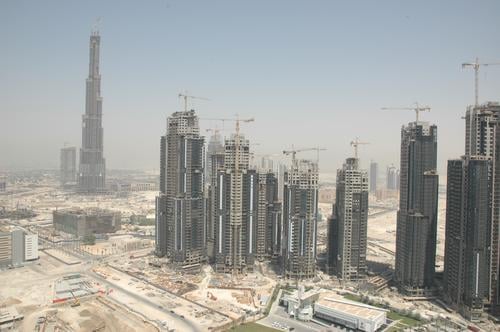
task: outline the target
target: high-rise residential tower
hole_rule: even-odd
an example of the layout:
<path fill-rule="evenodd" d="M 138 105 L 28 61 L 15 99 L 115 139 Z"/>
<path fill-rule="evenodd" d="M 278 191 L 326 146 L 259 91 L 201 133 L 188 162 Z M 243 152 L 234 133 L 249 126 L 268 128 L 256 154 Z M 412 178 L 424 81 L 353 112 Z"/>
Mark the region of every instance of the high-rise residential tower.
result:
<path fill-rule="evenodd" d="M 62 185 L 70 183 L 76 183 L 76 147 L 63 147 L 60 152 L 60 181 Z"/>
<path fill-rule="evenodd" d="M 220 134 L 218 130 L 213 130 L 213 135 L 211 135 L 209 141 L 207 145 L 206 158 L 206 184 L 211 184 L 212 180 L 212 176 L 216 173 L 218 168 L 217 164 L 212 166 L 213 160 L 213 156 L 215 155 L 219 156 L 224 155 L 224 147 L 222 143 L 222 139 Z"/>
<path fill-rule="evenodd" d="M 371 193 L 375 193 L 377 191 L 377 187 L 378 169 L 378 165 L 376 162 L 372 161 L 370 164 L 370 171 L 369 175 L 370 183 L 370 187 L 369 189 Z"/>
<path fill-rule="evenodd" d="M 160 194 L 156 200 L 156 255 L 161 256 L 166 255 L 173 264 L 186 268 L 199 268 L 201 263 L 206 260 L 206 232 L 204 182 L 204 138 L 199 135 L 198 118 L 193 110 L 181 112 L 175 112 L 167 120 L 167 134 L 161 139 L 160 186 Z"/>
<path fill-rule="evenodd" d="M 437 151 L 437 127 L 424 122 L 411 122 L 407 126 L 403 126 L 401 132 L 400 200 L 399 210 L 397 216 L 395 280 L 401 292 L 410 296 L 422 296 L 432 291 L 434 283 L 436 248 L 438 185 L 438 175 L 436 171 Z"/>
<path fill-rule="evenodd" d="M 489 236 L 487 240 L 490 247 L 488 261 L 489 277 L 488 296 L 484 301 L 490 305 L 491 312 L 495 315 L 500 315 L 500 103 L 496 102 L 488 102 L 481 105 L 473 106 L 468 107 L 465 118 L 466 126 L 466 132 L 465 153 L 466 157 L 483 157 L 490 161 L 491 165 L 489 169 L 490 189 L 491 193 L 489 209 L 491 216 L 491 220 L 488 231 Z"/>
<path fill-rule="evenodd" d="M 316 254 L 317 232 L 318 204 L 318 164 L 308 160 L 298 160 L 293 158 L 291 167 L 285 176 L 284 190 L 283 215 L 283 246 L 284 250 L 283 254 L 284 274 L 286 278 L 297 279 L 301 279 L 314 278 L 316 271 Z"/>
<path fill-rule="evenodd" d="M 489 178 L 491 163 L 486 157 L 482 156 L 471 157 L 467 156 L 461 159 L 448 161 L 447 187 L 446 226 L 445 259 L 444 268 L 444 299 L 469 320 L 479 321 L 483 313 L 484 299 L 488 299 L 489 287 L 489 226 L 491 222 L 491 213 L 490 209 L 491 199 L 491 182 Z"/>
<path fill-rule="evenodd" d="M 214 188 L 214 200 L 211 204 L 215 214 L 215 223 L 214 227 L 215 235 L 215 268 L 217 272 L 238 274 L 253 270 L 254 263 L 257 250 L 258 197 L 258 190 L 259 174 L 254 170 L 249 170 L 250 153 L 248 140 L 241 134 L 235 134 L 225 141 L 224 167 L 216 172 L 216 184 Z"/>
<path fill-rule="evenodd" d="M 217 178 L 217 173 L 224 170 L 224 162 L 225 154 L 224 147 L 220 142 L 218 138 L 214 138 L 215 134 L 211 139 L 207 151 L 207 162 L 206 167 L 211 169 L 207 173 L 207 182 L 209 178 L 207 193 L 206 191 L 207 199 L 207 252 L 210 263 L 215 262 L 215 244 L 216 230 L 215 226 L 217 217 L 217 209 L 215 205 L 217 192 L 216 188 L 218 183 Z"/>
<path fill-rule="evenodd" d="M 367 269 L 366 261 L 367 241 L 368 197 L 368 175 L 366 171 L 359 168 L 359 158 L 348 158 L 341 169 L 337 171 L 336 200 L 333 212 L 335 215 L 331 218 L 329 227 L 327 248 L 328 252 L 328 272 L 335 274 L 340 278 L 346 281 L 357 281 L 366 277 Z"/>
<path fill-rule="evenodd" d="M 278 258 L 281 253 L 281 236 L 282 232 L 281 211 L 281 202 L 278 201 L 278 180 L 276 176 L 272 171 L 260 170 L 259 173 L 258 200 L 258 212 L 257 235 L 257 259 L 261 261 L 268 259 Z"/>
<path fill-rule="evenodd" d="M 82 146 L 80 150 L 80 161 L 78 177 L 78 191 L 92 193 L 105 191 L 105 160 L 103 154 L 102 106 L 101 87 L 101 77 L 99 67 L 100 43 L 100 37 L 98 31 L 93 31 L 90 37 L 90 50 L 89 73 L 86 83 L 86 106 L 85 113 L 82 120 Z"/>

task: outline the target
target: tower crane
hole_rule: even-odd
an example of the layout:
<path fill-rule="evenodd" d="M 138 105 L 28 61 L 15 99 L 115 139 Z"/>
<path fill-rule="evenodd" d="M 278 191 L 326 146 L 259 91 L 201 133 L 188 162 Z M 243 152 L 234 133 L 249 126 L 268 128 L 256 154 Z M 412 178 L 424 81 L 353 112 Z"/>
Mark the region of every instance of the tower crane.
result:
<path fill-rule="evenodd" d="M 213 136 L 211 137 L 216 137 L 214 138 L 218 141 L 220 141 L 220 135 L 219 135 L 221 131 L 219 128 L 215 127 L 216 128 L 210 128 L 206 129 L 206 132 L 211 132 Z"/>
<path fill-rule="evenodd" d="M 187 107 L 188 109 L 187 103 L 188 105 L 188 99 L 196 99 L 209 101 L 210 99 L 207 98 L 194 96 L 181 93 L 179 93 L 178 96 L 179 98 L 183 98 L 184 100 L 184 109 L 187 113 Z"/>
<path fill-rule="evenodd" d="M 351 140 L 350 145 L 354 147 L 354 149 L 355 155 L 354 153 L 356 160 L 358 157 L 358 149 L 359 145 L 366 145 L 370 143 L 366 142 L 361 142 L 357 136 L 352 142 Z"/>
<path fill-rule="evenodd" d="M 221 130 L 217 128 L 209 128 L 205 130 L 208 132 L 210 132 L 214 134 L 212 135 L 218 136 Z"/>
<path fill-rule="evenodd" d="M 479 63 L 479 60 L 476 56 L 475 62 L 463 63 L 462 64 L 462 69 L 466 68 L 467 67 L 472 67 L 474 71 L 475 83 L 475 106 L 478 106 L 479 102 L 478 101 L 479 95 L 478 97 L 479 91 L 478 93 L 479 87 L 479 70 L 481 66 L 485 66 L 500 65 L 500 63 Z"/>
<path fill-rule="evenodd" d="M 284 150 L 283 153 L 285 155 L 292 155 L 292 163 L 296 158 L 296 154 L 300 152 L 311 151 L 316 151 L 317 153 L 317 161 L 319 161 L 319 153 L 320 151 L 324 151 L 327 149 L 323 148 L 316 147 L 312 148 L 295 149 L 294 150 L 292 146 L 292 150 Z"/>
<path fill-rule="evenodd" d="M 380 109 L 383 110 L 408 110 L 415 111 L 416 115 L 416 122 L 420 121 L 419 120 L 419 113 L 425 111 L 426 111 L 430 112 L 431 108 L 428 106 L 422 106 L 417 102 L 415 102 L 415 106 L 413 107 L 384 107 Z"/>
<path fill-rule="evenodd" d="M 254 122 L 255 120 L 254 118 L 242 119 L 238 118 L 240 117 L 238 116 L 235 118 L 199 118 L 202 120 L 209 120 L 226 122 L 235 122 L 236 124 L 236 135 L 239 136 L 240 128 L 240 122 L 247 123 Z"/>

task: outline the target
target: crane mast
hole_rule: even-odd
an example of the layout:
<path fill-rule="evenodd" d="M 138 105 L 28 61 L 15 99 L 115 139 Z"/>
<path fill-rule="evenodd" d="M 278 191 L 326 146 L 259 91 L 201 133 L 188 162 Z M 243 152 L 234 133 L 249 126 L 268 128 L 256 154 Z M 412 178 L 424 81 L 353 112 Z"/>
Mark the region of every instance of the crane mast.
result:
<path fill-rule="evenodd" d="M 479 106 L 479 70 L 481 66 L 485 66 L 500 65 L 500 63 L 479 63 L 479 60 L 476 56 L 475 62 L 467 63 L 462 63 L 462 69 L 464 69 L 468 67 L 471 67 L 474 71 L 474 77 L 475 83 L 474 87 L 475 91 L 475 106 Z"/>
<path fill-rule="evenodd" d="M 358 158 L 358 149 L 359 145 L 366 145 L 370 143 L 366 142 L 361 142 L 357 136 L 353 141 L 350 142 L 350 144 L 354 149 L 354 155 L 357 160 Z"/>
<path fill-rule="evenodd" d="M 190 95 L 188 95 L 185 93 L 180 93 L 179 92 L 178 97 L 183 99 L 184 101 L 184 111 L 187 112 L 188 108 L 188 99 L 193 99 L 206 100 L 208 101 L 209 99 L 203 97 L 199 97 Z"/>

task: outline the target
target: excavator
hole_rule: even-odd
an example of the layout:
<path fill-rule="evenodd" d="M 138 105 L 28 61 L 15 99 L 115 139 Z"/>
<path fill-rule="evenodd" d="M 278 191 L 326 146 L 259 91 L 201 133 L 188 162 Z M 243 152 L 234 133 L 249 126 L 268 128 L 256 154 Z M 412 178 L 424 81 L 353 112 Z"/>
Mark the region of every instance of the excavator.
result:
<path fill-rule="evenodd" d="M 74 307 L 80 306 L 80 301 L 74 294 L 70 289 L 71 296 L 72 295 L 74 300 L 71 304 L 71 305 L 69 306 Z"/>

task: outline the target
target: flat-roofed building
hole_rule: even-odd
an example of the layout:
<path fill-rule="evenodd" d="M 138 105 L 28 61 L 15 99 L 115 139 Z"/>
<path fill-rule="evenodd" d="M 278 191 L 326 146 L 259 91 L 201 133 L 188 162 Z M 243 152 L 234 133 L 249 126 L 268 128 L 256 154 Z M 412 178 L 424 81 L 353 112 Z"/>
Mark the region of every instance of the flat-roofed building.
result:
<path fill-rule="evenodd" d="M 285 294 L 281 300 L 285 306 L 288 314 L 293 317 L 302 321 L 310 321 L 313 317 L 313 305 L 319 298 L 321 292 L 317 289 L 312 289 L 305 291 L 304 285 L 300 285 L 298 289 L 294 291 L 290 294 Z"/>
<path fill-rule="evenodd" d="M 25 232 L 23 229 L 12 227 L 0 228 L 0 267 L 18 267 L 23 266 L 24 262 L 37 259 L 39 258 L 38 253 L 38 235 Z"/>
<path fill-rule="evenodd" d="M 97 208 L 85 209 L 75 209 L 57 210 L 53 211 L 53 227 L 57 230 L 80 237 L 92 234 L 114 233 L 121 228 L 121 216 L 120 212 Z"/>
<path fill-rule="evenodd" d="M 340 324 L 350 329 L 368 332 L 374 332 L 381 328 L 386 323 L 387 317 L 387 310 L 356 302 L 331 298 L 323 298 L 323 299 L 316 301 L 314 305 L 314 316 L 335 323 Z"/>

